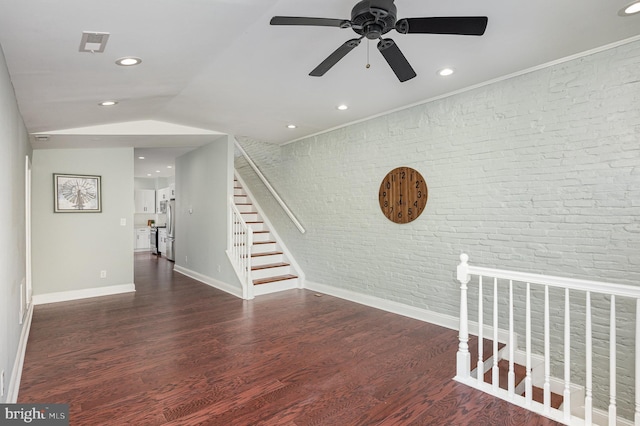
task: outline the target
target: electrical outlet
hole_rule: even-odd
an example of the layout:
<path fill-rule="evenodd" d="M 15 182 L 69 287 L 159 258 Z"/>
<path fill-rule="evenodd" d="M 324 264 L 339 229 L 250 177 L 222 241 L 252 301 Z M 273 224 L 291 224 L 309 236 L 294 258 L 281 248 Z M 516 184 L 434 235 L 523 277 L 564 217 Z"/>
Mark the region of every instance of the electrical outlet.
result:
<path fill-rule="evenodd" d="M 126 218 L 121 218 L 120 221 L 120 225 L 122 226 L 126 226 Z"/>
<path fill-rule="evenodd" d="M 107 275 L 107 271 L 106 270 L 102 270 L 101 272 L 100 270 L 100 278 L 106 278 Z"/>
<path fill-rule="evenodd" d="M 3 396 L 4 396 L 5 390 L 5 372 L 3 369 L 0 373 L 0 397 Z"/>
<path fill-rule="evenodd" d="M 217 265 L 217 272 L 221 272 L 221 266 L 219 265 Z"/>

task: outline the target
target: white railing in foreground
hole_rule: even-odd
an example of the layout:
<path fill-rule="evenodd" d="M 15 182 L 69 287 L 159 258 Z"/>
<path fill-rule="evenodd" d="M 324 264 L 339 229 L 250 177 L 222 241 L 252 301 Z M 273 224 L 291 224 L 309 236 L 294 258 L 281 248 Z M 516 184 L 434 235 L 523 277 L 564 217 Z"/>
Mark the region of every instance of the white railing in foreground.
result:
<path fill-rule="evenodd" d="M 229 257 L 237 275 L 241 282 L 242 286 L 243 300 L 254 299 L 253 290 L 253 282 L 251 278 L 251 249 L 253 242 L 253 232 L 243 219 L 241 214 L 235 204 L 232 196 L 229 201 L 229 206 L 231 214 L 230 239 L 229 237 L 230 246 L 227 251 Z"/>
<path fill-rule="evenodd" d="M 239 143 L 235 140 L 235 145 L 238 150 L 243 156 L 254 171 L 282 208 L 297 228 L 301 233 L 306 233 L 304 228 L 297 219 L 269 182 L 249 156 Z"/>
<path fill-rule="evenodd" d="M 462 253 L 457 270 L 457 279 L 461 283 L 460 308 L 459 349 L 457 355 L 457 373 L 454 379 L 566 424 L 594 425 L 593 392 L 593 371 L 591 293 L 610 295 L 610 330 L 609 363 L 610 385 L 608 398 L 602 398 L 609 401 L 608 418 L 608 425 L 622 424 L 624 420 L 617 418 L 616 395 L 616 296 L 635 300 L 636 309 L 635 336 L 635 425 L 640 425 L 640 326 L 640 287 L 527 273 L 473 266 L 468 264 L 468 255 Z M 484 381 L 485 364 L 482 343 L 482 326 L 478 326 L 478 365 L 476 377 L 471 374 L 471 359 L 469 349 L 469 324 L 467 300 L 468 284 L 473 276 L 478 276 L 478 324 L 483 325 L 482 288 L 483 278 L 489 278 L 493 283 L 494 296 L 493 317 L 494 336 L 492 372 L 492 386 Z M 570 356 L 571 341 L 570 326 L 570 291 L 584 293 L 585 301 L 585 353 L 584 420 L 572 414 L 571 393 L 572 386 L 570 370 L 571 361 Z M 564 355 L 563 364 L 564 374 L 562 390 L 563 402 L 561 409 L 551 408 L 549 287 L 564 289 Z M 531 288 L 533 284 L 544 288 L 544 349 L 543 404 L 532 401 Z M 513 294 L 514 282 L 526 283 L 525 308 L 526 349 L 525 364 L 524 397 L 516 393 L 514 381 L 514 323 L 513 319 L 514 301 Z M 498 351 L 497 339 L 498 319 L 500 314 L 497 305 L 498 280 L 505 280 L 509 285 L 508 308 L 508 336 L 509 356 L 508 385 L 506 390 L 498 388 L 498 359 L 501 355 Z"/>

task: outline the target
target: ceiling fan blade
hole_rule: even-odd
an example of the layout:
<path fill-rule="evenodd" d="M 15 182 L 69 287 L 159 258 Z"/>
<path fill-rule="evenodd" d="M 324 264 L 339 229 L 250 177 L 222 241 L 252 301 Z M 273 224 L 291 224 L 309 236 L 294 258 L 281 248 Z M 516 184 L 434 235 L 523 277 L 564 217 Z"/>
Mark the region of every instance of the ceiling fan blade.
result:
<path fill-rule="evenodd" d="M 360 44 L 361 39 L 351 39 L 346 42 L 337 49 L 330 55 L 309 74 L 311 76 L 322 76 L 347 54 L 356 47 Z"/>
<path fill-rule="evenodd" d="M 404 82 L 413 78 L 417 75 L 405 57 L 396 44 L 392 39 L 381 39 L 378 44 L 377 47 L 396 75 L 401 82 Z"/>
<path fill-rule="evenodd" d="M 291 25 L 314 26 L 323 26 L 345 28 L 350 28 L 350 21 L 342 19 L 321 18 L 309 17 L 297 17 L 279 16 L 275 16 L 270 20 L 270 25 Z"/>
<path fill-rule="evenodd" d="M 477 16 L 479 17 L 435 17 L 413 18 L 407 18 L 399 20 L 396 24 L 396 30 L 401 33 L 406 34 L 443 34 L 466 35 L 473 35 L 478 36 L 483 35 L 486 29 L 488 21 L 487 17 Z"/>

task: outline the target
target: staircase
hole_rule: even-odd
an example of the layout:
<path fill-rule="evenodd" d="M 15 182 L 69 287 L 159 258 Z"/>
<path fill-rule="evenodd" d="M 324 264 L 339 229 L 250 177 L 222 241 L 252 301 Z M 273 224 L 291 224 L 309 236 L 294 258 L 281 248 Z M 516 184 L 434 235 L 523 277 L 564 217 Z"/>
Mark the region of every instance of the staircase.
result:
<path fill-rule="evenodd" d="M 253 240 L 250 249 L 250 259 L 248 263 L 250 270 L 248 276 L 253 289 L 252 295 L 256 296 L 300 287 L 299 275 L 288 259 L 282 245 L 279 241 L 275 232 L 271 231 L 269 225 L 252 200 L 249 193 L 244 189 L 240 180 L 236 177 L 234 181 L 234 190 L 233 201 L 244 222 L 252 230 Z M 244 244 L 238 242 L 234 244 Z"/>
<path fill-rule="evenodd" d="M 458 353 L 456 357 L 457 369 L 455 380 L 562 423 L 570 425 L 640 425 L 640 328 L 640 289 L 636 286 L 483 267 L 468 264 L 468 254 L 461 254 L 456 276 L 460 284 L 460 320 Z M 594 342 L 601 344 L 593 330 L 594 323 L 609 330 L 603 342 L 609 346 L 609 351 L 594 352 Z M 599 306 L 596 316 L 592 312 L 592 294 L 604 295 L 607 306 Z M 635 312 L 617 311 L 617 299 L 636 304 Z M 618 322 L 630 327 L 635 337 L 628 333 L 625 339 L 617 339 Z M 617 368 L 618 360 L 623 358 L 629 364 L 635 362 L 636 374 Z M 552 342 L 562 338 L 562 351 L 555 350 L 559 356 L 551 357 Z M 468 303 L 474 303 L 477 319 L 469 320 Z M 477 287 L 477 298 L 468 298 L 469 286 Z M 584 327 L 571 328 L 574 321 L 584 321 Z M 532 337 L 535 326 L 542 331 L 541 336 Z M 524 337 L 524 347 L 518 346 L 518 336 Z M 552 371 L 563 372 L 561 377 L 552 377 Z M 524 307 L 516 306 L 515 300 L 523 301 Z M 554 291 L 552 306 L 550 288 Z M 535 303 L 542 309 L 532 309 Z"/>
<path fill-rule="evenodd" d="M 484 338 L 483 349 L 483 361 L 481 367 L 484 371 L 482 375 L 484 384 L 493 386 L 493 375 L 492 370 L 493 364 L 492 341 Z M 502 355 L 506 348 L 505 344 L 499 342 L 499 346 L 498 356 L 499 360 L 497 364 L 498 370 L 498 389 L 508 390 L 509 360 L 502 358 Z M 514 362 L 514 393 L 525 398 L 525 389 L 526 367 Z M 550 407 L 558 410 L 562 410 L 563 399 L 563 395 L 554 392 L 550 392 Z M 532 401 L 542 404 L 544 404 L 544 392 L 543 388 L 534 385 L 532 388 Z M 470 338 L 470 353 L 473 361 L 477 361 L 477 337 L 474 336 Z M 534 364 L 533 370 L 542 367 L 542 362 L 539 361 Z M 470 372 L 472 376 L 477 378 L 478 368 Z"/>

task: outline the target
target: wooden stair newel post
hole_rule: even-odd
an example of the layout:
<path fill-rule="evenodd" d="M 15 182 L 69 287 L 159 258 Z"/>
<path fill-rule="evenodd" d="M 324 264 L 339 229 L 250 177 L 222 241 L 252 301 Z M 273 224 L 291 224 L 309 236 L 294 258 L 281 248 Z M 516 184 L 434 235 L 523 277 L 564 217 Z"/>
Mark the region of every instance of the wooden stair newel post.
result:
<path fill-rule="evenodd" d="M 470 280 L 468 272 L 468 255 L 463 253 L 460 256 L 461 263 L 457 266 L 457 280 L 461 283 L 460 290 L 460 315 L 459 338 L 459 348 L 457 354 L 457 378 L 464 380 L 468 379 L 470 375 L 470 355 L 468 343 L 469 341 L 468 320 L 467 299 L 467 285 Z"/>

